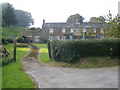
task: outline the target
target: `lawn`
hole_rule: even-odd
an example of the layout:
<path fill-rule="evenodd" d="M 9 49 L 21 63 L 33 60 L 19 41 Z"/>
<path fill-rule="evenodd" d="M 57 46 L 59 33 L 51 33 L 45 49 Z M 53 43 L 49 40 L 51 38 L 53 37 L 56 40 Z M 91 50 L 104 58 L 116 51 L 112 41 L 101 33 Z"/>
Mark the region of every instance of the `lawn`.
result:
<path fill-rule="evenodd" d="M 35 86 L 35 85 L 25 72 L 24 73 L 23 69 L 22 65 L 20 61 L 27 52 L 28 50 L 28 48 L 23 47 L 25 48 L 18 48 L 17 46 L 17 61 L 15 62 L 13 62 L 9 64 L 2 67 L 2 88 L 34 88 Z M 11 44 L 6 45 L 4 46 L 8 49 L 6 50 L 9 50 L 11 54 L 10 58 L 14 57 L 13 56 L 12 53 L 13 55 L 13 45 Z"/>
<path fill-rule="evenodd" d="M 45 63 L 49 62 L 49 58 L 48 53 L 47 44 L 33 44 L 39 47 L 40 49 L 40 60 L 44 62 Z"/>

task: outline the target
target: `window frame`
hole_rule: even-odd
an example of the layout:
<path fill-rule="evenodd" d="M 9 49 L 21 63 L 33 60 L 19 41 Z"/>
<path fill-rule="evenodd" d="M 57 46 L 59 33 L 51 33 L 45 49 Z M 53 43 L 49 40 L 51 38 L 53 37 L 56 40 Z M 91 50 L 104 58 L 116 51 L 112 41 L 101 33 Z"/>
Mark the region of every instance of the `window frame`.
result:
<path fill-rule="evenodd" d="M 54 33 L 54 29 L 53 28 L 49 28 L 49 33 Z"/>

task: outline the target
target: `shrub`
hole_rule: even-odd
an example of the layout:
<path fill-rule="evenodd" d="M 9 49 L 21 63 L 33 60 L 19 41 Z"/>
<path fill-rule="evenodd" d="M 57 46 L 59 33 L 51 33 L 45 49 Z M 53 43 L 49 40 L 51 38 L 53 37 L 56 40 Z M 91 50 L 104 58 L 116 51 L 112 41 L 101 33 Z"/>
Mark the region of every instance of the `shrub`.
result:
<path fill-rule="evenodd" d="M 0 60 L 0 66 L 2 66 L 7 64 L 13 61 L 14 60 L 9 58 L 10 54 L 10 53 L 5 47 L 1 45 L 0 48 L 0 58 L 2 58 L 2 60 Z"/>
<path fill-rule="evenodd" d="M 6 37 L 2 37 L 2 42 L 3 46 L 4 44 L 8 44 L 7 38 Z"/>
<path fill-rule="evenodd" d="M 24 42 L 24 38 L 20 36 L 19 35 L 16 39 L 18 43 L 23 43 Z"/>
<path fill-rule="evenodd" d="M 40 38 L 40 43 L 47 43 L 48 41 L 46 39 L 42 38 Z"/>
<path fill-rule="evenodd" d="M 63 41 L 52 41 L 50 44 L 51 57 L 55 60 L 67 62 L 74 62 L 80 59 L 80 58 L 87 57 L 95 57 L 93 56 L 97 57 L 95 56 L 100 57 L 115 57 L 120 55 L 120 52 L 119 54 L 118 49 L 120 45 L 120 40 L 75 40 L 77 41 L 73 40 L 65 40 Z"/>
<path fill-rule="evenodd" d="M 9 43 L 13 43 L 13 39 L 8 38 L 7 41 Z"/>

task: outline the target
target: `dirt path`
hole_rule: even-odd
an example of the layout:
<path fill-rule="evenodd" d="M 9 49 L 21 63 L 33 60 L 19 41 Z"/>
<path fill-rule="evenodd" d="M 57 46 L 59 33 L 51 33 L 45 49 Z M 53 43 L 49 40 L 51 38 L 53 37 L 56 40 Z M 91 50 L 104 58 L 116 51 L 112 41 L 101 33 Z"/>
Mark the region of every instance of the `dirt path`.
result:
<path fill-rule="evenodd" d="M 60 67 L 50 66 L 38 61 L 39 59 L 39 48 L 35 46 L 31 45 L 30 46 L 31 50 L 30 51 L 23 59 L 22 61 L 25 69 L 26 73 L 30 75 L 34 78 L 35 82 L 37 82 L 39 88 L 118 88 L 118 67 L 107 68 L 95 69 L 82 69 L 68 68 Z"/>

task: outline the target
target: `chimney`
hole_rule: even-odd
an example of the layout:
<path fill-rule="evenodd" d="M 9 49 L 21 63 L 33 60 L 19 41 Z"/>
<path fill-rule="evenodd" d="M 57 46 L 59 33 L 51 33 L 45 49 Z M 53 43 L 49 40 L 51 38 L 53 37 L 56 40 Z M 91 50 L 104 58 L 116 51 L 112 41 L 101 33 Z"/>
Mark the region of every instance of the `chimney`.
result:
<path fill-rule="evenodd" d="M 43 19 L 43 24 L 45 24 L 45 19 Z"/>
<path fill-rule="evenodd" d="M 42 28 L 44 28 L 45 20 L 46 19 L 43 19 L 43 23 Z"/>

